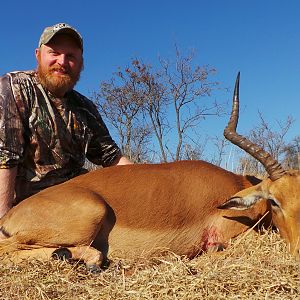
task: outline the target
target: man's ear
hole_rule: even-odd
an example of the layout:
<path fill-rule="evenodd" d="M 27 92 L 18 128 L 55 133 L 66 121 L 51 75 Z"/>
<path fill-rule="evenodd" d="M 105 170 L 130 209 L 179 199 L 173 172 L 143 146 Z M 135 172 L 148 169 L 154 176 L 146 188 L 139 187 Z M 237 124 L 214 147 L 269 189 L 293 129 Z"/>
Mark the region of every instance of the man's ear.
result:
<path fill-rule="evenodd" d="M 237 193 L 224 203 L 217 207 L 220 209 L 245 210 L 251 207 L 260 201 L 264 198 L 264 194 L 261 189 L 261 185 L 257 185 L 243 190 Z"/>
<path fill-rule="evenodd" d="M 40 54 L 40 48 L 36 48 L 35 51 L 35 55 L 37 62 L 38 60 L 38 58 Z"/>

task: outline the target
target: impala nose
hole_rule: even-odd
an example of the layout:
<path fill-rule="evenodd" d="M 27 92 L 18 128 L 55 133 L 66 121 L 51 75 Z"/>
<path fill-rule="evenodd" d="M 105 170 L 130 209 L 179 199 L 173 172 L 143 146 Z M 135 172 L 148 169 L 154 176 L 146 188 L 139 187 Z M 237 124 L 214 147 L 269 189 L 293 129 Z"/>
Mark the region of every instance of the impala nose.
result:
<path fill-rule="evenodd" d="M 300 261 L 300 248 L 298 248 L 295 252 L 295 257 L 297 261 Z"/>

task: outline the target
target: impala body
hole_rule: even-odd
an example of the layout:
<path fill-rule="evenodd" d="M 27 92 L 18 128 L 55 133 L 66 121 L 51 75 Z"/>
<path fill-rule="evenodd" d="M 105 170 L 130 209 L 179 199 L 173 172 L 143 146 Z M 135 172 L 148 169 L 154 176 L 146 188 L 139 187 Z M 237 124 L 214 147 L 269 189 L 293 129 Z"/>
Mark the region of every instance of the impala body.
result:
<path fill-rule="evenodd" d="M 88 268 L 99 268 L 104 258 L 114 251 L 119 257 L 138 255 L 148 256 L 165 250 L 174 252 L 179 255 L 185 255 L 191 258 L 204 251 L 218 250 L 225 248 L 229 240 L 243 232 L 268 213 L 264 219 L 268 224 L 271 218 L 289 245 L 292 253 L 299 256 L 300 216 L 300 177 L 298 172 L 285 170 L 263 150 L 235 132 L 238 116 L 238 95 L 239 75 L 234 95 L 232 114 L 224 133 L 225 137 L 252 155 L 263 163 L 270 177 L 260 181 L 254 178 L 234 174 L 204 161 L 185 161 L 162 164 L 150 164 L 118 166 L 94 171 L 80 176 L 62 184 L 48 188 L 25 200 L 9 211 L 0 221 L 0 253 L 11 252 L 15 260 L 29 257 L 50 258 L 54 252 L 59 254 L 60 250 L 64 250 L 67 256 L 84 260 Z"/>
<path fill-rule="evenodd" d="M 265 201 L 245 211 L 221 210 L 217 208 L 235 193 L 252 185 L 250 179 L 232 173 L 203 161 L 183 161 L 166 164 L 149 164 L 118 166 L 94 171 L 43 191 L 25 200 L 11 210 L 0 222 L 2 232 L 6 234 L 5 244 L 11 242 L 13 247 L 17 246 L 25 249 L 36 248 L 35 253 L 47 252 L 52 253 L 58 247 L 72 247 L 89 245 L 94 241 L 94 245 L 104 256 L 115 250 L 119 256 L 138 255 L 146 256 L 164 250 L 169 250 L 181 255 L 193 257 L 203 251 L 224 249 L 229 239 L 246 230 L 268 211 L 268 205 Z M 35 252 L 29 251 L 30 256 Z"/>

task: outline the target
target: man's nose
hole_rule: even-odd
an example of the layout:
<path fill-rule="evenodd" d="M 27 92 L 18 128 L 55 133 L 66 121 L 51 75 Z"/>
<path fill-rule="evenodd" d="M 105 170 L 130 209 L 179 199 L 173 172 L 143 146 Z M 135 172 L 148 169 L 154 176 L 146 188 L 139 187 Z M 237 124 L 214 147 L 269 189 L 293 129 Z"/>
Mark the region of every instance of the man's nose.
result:
<path fill-rule="evenodd" d="M 67 56 L 64 54 L 60 54 L 58 58 L 57 57 L 57 62 L 62 66 L 66 65 L 67 63 Z"/>

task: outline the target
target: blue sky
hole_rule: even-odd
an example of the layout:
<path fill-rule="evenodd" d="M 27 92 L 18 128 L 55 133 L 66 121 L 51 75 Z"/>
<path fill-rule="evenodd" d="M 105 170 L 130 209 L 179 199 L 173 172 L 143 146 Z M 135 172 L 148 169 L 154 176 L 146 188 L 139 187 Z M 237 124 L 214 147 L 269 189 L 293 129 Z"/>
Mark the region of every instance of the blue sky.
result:
<path fill-rule="evenodd" d="M 232 90 L 237 71 L 241 71 L 240 95 L 242 108 L 239 126 L 241 132 L 248 132 L 258 121 L 258 110 L 262 112 L 265 119 L 276 127 L 276 120 L 285 120 L 289 114 L 295 119 L 289 138 L 300 134 L 299 106 L 300 94 L 300 1 L 258 0 L 195 0 L 191 1 L 187 0 L 115 1 L 68 1 L 30 1 L 17 0 L 1 2 L 0 29 L 1 27 L 0 74 L 14 70 L 32 69 L 36 66 L 34 52 L 40 35 L 44 27 L 60 22 L 70 23 L 80 31 L 84 39 L 85 68 L 76 89 L 88 96 L 98 89 L 100 81 L 109 79 L 118 66 L 126 66 L 132 58 L 139 57 L 148 63 L 156 62 L 158 56 L 168 57 L 174 55 L 174 42 L 182 49 L 197 49 L 195 63 L 200 65 L 207 64 L 215 67 L 218 72 L 216 78 L 224 86 Z M 208 120 L 203 124 L 205 131 L 221 137 L 227 118 L 217 119 Z M 231 99 L 231 92 L 218 94 L 216 100 L 221 102 Z"/>

